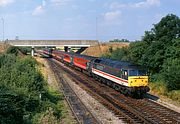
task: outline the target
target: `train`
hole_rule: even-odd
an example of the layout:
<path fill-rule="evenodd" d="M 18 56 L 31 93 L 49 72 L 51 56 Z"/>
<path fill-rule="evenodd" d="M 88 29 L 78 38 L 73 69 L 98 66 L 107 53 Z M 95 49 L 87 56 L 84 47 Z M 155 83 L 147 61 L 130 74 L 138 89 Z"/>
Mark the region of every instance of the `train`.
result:
<path fill-rule="evenodd" d="M 85 73 L 89 76 L 93 77 L 94 79 L 107 85 L 122 93 L 123 94 L 130 96 L 135 96 L 141 97 L 148 92 L 149 92 L 150 88 L 148 86 L 148 77 L 147 70 L 142 67 L 142 66 L 125 61 L 119 61 L 105 58 L 89 56 L 85 55 L 67 52 L 56 50 L 43 50 L 43 54 L 45 54 L 53 58 L 79 70 L 80 71 Z"/>

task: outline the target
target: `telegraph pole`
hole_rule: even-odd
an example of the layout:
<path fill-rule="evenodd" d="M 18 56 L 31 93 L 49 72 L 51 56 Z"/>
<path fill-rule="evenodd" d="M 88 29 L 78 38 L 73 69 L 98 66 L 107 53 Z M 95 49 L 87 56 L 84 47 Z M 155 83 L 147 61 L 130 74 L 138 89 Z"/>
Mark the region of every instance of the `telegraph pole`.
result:
<path fill-rule="evenodd" d="M 102 55 L 102 52 L 100 44 L 98 38 L 98 17 L 96 17 L 96 39 L 98 43 L 99 49 Z"/>
<path fill-rule="evenodd" d="M 3 25 L 3 43 L 4 41 L 4 18 L 1 18 Z"/>
<path fill-rule="evenodd" d="M 98 40 L 98 17 L 96 17 L 96 40 Z"/>

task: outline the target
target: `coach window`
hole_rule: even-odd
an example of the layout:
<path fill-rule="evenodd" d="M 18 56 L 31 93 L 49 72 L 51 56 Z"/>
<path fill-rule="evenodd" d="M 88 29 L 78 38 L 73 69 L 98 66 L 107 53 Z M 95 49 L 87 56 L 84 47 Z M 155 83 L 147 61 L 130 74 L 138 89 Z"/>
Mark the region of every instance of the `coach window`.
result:
<path fill-rule="evenodd" d="M 90 65 L 90 63 L 88 62 L 86 62 L 86 66 L 87 64 L 86 68 L 88 69 Z"/>
<path fill-rule="evenodd" d="M 73 62 L 73 57 L 70 57 L 71 62 Z"/>

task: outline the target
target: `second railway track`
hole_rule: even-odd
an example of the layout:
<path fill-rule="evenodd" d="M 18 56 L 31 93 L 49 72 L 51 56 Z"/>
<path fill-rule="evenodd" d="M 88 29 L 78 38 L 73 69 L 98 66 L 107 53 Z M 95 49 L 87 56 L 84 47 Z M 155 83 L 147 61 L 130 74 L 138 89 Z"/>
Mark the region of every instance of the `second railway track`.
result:
<path fill-rule="evenodd" d="M 62 63 L 56 62 L 57 67 L 62 69 L 70 75 L 71 75 L 71 78 L 85 90 L 88 92 L 100 102 L 104 105 L 106 106 L 114 112 L 120 119 L 126 123 L 144 123 L 155 124 L 153 123 L 162 124 L 179 124 L 180 122 L 180 114 L 167 108 L 147 99 L 135 99 L 128 97 L 125 96 L 107 86 L 103 84 L 98 82 L 92 78 L 88 76 L 70 68 L 65 66 Z"/>
<path fill-rule="evenodd" d="M 61 83 L 62 84 L 61 89 L 63 89 L 63 93 L 67 102 L 69 105 L 76 119 L 79 124 L 100 124 L 100 123 L 91 113 L 81 101 L 74 91 L 72 89 L 68 84 L 66 81 L 67 80 L 64 80 L 62 76 L 62 72 L 61 69 L 58 68 L 56 64 L 49 60 L 48 61 L 48 62 L 56 77 Z"/>

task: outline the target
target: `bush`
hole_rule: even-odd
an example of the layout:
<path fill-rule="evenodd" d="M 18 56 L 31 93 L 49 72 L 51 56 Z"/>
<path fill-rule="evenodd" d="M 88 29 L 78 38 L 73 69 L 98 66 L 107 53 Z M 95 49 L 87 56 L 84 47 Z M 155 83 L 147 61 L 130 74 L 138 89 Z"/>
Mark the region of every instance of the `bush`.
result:
<path fill-rule="evenodd" d="M 151 91 L 157 94 L 162 95 L 167 95 L 168 92 L 166 86 L 167 85 L 163 85 L 165 84 L 161 81 L 158 81 L 154 82 L 149 84 L 149 85 L 151 89 Z"/>
<path fill-rule="evenodd" d="M 129 59 L 129 49 L 126 47 L 122 47 L 124 48 L 119 48 L 113 51 L 111 55 L 111 59 L 120 60 L 124 61 L 128 61 Z"/>
<path fill-rule="evenodd" d="M 0 110 L 0 123 L 6 124 L 6 123 L 10 124 L 13 123 L 31 123 L 31 121 L 37 113 L 42 113 L 46 111 L 51 107 L 53 111 L 56 118 L 60 118 L 61 114 L 61 108 L 58 107 L 58 104 L 61 99 L 62 95 L 57 94 L 59 93 L 53 92 L 48 90 L 47 85 L 41 74 L 37 69 L 37 62 L 31 57 L 25 57 L 21 58 L 17 56 L 13 53 L 17 53 L 15 48 L 11 48 L 6 52 L 11 54 L 6 54 L 0 55 Z M 44 96 L 40 97 L 40 94 Z"/>
<path fill-rule="evenodd" d="M 168 95 L 170 98 L 179 102 L 180 102 L 180 90 L 174 90 L 170 92 L 169 91 Z"/>
<path fill-rule="evenodd" d="M 8 54 L 13 54 L 17 55 L 18 53 L 18 47 L 12 46 L 8 48 L 6 52 Z"/>
<path fill-rule="evenodd" d="M 24 107 L 25 105 L 25 101 L 23 97 L 23 96 L 20 95 L 10 90 L 4 86 L 1 85 L 0 88 L 0 104 L 1 102 L 0 107 L 0 123 L 3 124 L 8 124 L 23 123 L 23 116 L 25 112 L 24 109 L 25 111 Z"/>
<path fill-rule="evenodd" d="M 163 68 L 162 74 L 164 78 L 164 80 L 167 86 L 168 90 L 179 90 L 180 88 L 180 59 L 176 58 L 177 59 L 169 59 L 164 63 Z"/>
<path fill-rule="evenodd" d="M 23 54 L 28 55 L 26 54 L 31 53 L 31 48 L 29 47 L 20 47 L 18 48 Z"/>

